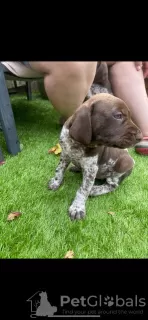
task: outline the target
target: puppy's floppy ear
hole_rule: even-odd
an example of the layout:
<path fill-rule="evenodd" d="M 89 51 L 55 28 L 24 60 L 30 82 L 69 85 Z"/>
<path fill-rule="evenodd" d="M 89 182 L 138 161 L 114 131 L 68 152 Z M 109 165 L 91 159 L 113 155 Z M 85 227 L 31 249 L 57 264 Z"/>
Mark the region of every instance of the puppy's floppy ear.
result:
<path fill-rule="evenodd" d="M 85 145 L 91 144 L 90 143 L 92 138 L 92 134 L 91 115 L 91 107 L 88 107 L 85 105 L 78 110 L 76 112 L 72 119 L 71 124 L 69 131 L 70 136 L 75 140 Z"/>

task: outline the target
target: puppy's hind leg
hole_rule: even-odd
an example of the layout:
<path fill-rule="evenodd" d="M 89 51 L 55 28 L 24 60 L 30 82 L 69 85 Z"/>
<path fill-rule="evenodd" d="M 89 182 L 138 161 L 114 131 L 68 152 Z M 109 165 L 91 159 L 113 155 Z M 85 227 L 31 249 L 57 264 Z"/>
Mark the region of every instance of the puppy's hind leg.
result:
<path fill-rule="evenodd" d="M 113 185 L 106 183 L 105 184 L 98 186 L 93 186 L 90 192 L 89 196 L 96 196 L 106 194 L 113 191 L 117 188 L 118 185 Z"/>
<path fill-rule="evenodd" d="M 121 177 L 125 174 L 121 173 L 114 172 L 111 176 L 106 179 L 106 183 L 103 184 L 99 186 L 93 186 L 90 192 L 90 195 L 88 196 L 96 196 L 106 194 L 116 190 L 119 185 L 121 180 L 120 181 Z"/>
<path fill-rule="evenodd" d="M 50 180 L 48 184 L 48 188 L 54 190 L 58 189 L 62 183 L 63 182 L 64 174 L 70 162 L 70 158 L 65 155 L 61 153 L 60 161 L 55 171 L 55 176 Z"/>
<path fill-rule="evenodd" d="M 106 183 L 100 186 L 93 186 L 90 192 L 90 196 L 96 196 L 106 194 L 110 192 L 115 191 L 122 181 L 128 177 L 131 173 L 133 169 L 134 165 L 134 160 L 127 154 L 118 159 L 114 167 L 114 172 L 112 172 L 111 176 L 106 179 Z"/>

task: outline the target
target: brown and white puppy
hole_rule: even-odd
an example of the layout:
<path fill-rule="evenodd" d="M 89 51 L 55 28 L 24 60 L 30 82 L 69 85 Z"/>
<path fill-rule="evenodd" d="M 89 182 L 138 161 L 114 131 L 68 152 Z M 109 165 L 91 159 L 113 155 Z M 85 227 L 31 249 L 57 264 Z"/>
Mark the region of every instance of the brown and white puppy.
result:
<path fill-rule="evenodd" d="M 60 144 L 62 148 L 62 151 L 59 164 L 56 169 L 55 177 L 50 180 L 49 185 L 49 189 L 56 190 L 61 184 L 63 180 L 65 170 L 72 161 L 75 167 L 74 171 L 82 170 L 83 178 L 82 184 L 76 194 L 76 196 L 72 204 L 69 209 L 69 215 L 71 219 L 82 219 L 85 215 L 85 204 L 88 196 L 95 196 L 105 194 L 115 190 L 123 179 L 131 173 L 134 165 L 134 161 L 125 149 L 133 146 L 142 139 L 142 134 L 139 128 L 132 122 L 129 110 L 125 103 L 120 99 L 108 94 L 102 93 L 95 95 L 85 102 L 77 109 L 73 116 L 68 119 L 63 126 L 60 137 Z M 94 185 L 96 178 L 102 179 L 106 178 L 106 182 L 101 186 Z"/>
<path fill-rule="evenodd" d="M 108 73 L 108 67 L 106 62 L 99 62 L 97 65 L 95 77 L 90 89 L 85 99 L 85 101 L 89 99 L 91 97 L 96 94 L 103 93 L 108 93 L 112 94 L 111 84 L 109 80 Z"/>

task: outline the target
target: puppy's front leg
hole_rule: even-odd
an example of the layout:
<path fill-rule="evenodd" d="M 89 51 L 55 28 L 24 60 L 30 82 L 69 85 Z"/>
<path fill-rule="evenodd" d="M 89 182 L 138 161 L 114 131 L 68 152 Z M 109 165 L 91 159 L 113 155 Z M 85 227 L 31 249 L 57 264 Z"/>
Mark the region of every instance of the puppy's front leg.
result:
<path fill-rule="evenodd" d="M 58 189 L 62 183 L 66 169 L 68 166 L 70 162 L 70 160 L 68 156 L 61 153 L 60 161 L 55 171 L 55 176 L 49 181 L 48 188 L 54 190 Z"/>
<path fill-rule="evenodd" d="M 85 207 L 86 201 L 94 184 L 96 176 L 98 170 L 97 161 L 97 157 L 93 157 L 90 162 L 90 158 L 84 160 L 82 166 L 83 175 L 83 179 L 82 184 L 79 190 L 77 191 L 76 196 L 72 204 L 69 209 L 69 215 L 71 219 L 71 220 L 78 219 L 76 220 L 84 218 L 85 214 Z"/>

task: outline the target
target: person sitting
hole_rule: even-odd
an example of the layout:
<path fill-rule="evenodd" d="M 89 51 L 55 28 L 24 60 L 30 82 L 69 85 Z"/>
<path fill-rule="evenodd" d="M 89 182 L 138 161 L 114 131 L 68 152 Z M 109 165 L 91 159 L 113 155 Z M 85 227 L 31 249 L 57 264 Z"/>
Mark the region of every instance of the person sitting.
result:
<path fill-rule="evenodd" d="M 11 72 L 21 77 L 39 78 L 44 77 L 44 85 L 46 93 L 54 108 L 62 115 L 66 118 L 72 115 L 77 108 L 82 104 L 94 80 L 97 67 L 100 62 L 94 61 L 66 62 L 38 61 L 31 61 L 27 62 L 1 62 Z M 112 90 L 114 95 L 124 100 L 131 112 L 132 118 L 135 123 L 141 130 L 143 134 L 143 141 L 134 147 L 136 151 L 144 155 L 148 155 L 148 97 L 146 91 L 144 79 L 148 77 L 148 61 L 141 62 L 125 61 L 107 61 L 109 79 L 110 81 Z"/>

